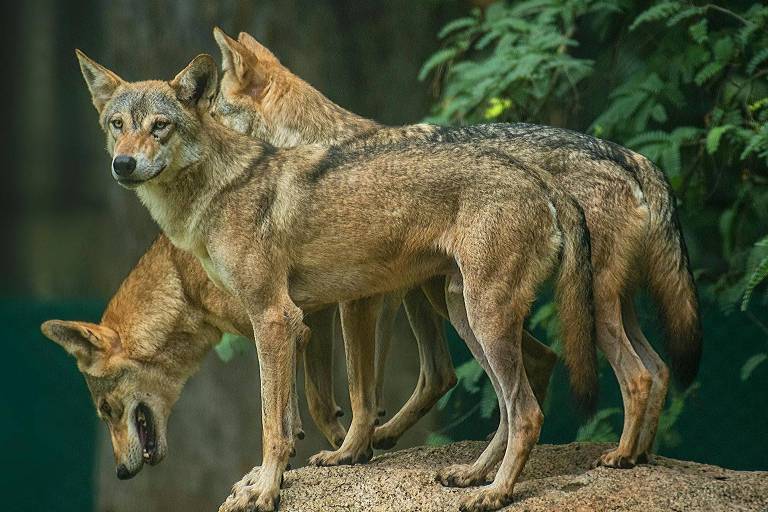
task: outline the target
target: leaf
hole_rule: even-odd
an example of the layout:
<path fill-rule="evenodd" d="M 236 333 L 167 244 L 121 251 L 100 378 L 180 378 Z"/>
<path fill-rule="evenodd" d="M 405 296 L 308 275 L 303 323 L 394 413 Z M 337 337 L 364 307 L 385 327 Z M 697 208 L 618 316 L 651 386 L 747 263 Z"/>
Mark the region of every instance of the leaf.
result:
<path fill-rule="evenodd" d="M 611 417 L 621 413 L 620 408 L 606 408 L 598 411 L 588 422 L 584 424 L 578 429 L 575 440 L 581 442 L 608 442 L 615 441 L 619 437 L 613 429 L 609 421 Z"/>
<path fill-rule="evenodd" d="M 696 43 L 703 44 L 707 40 L 708 36 L 708 22 L 706 17 L 697 23 L 689 27 L 689 33 Z"/>
<path fill-rule="evenodd" d="M 714 50 L 714 55 L 716 59 L 719 63 L 724 64 L 732 58 L 735 48 L 735 46 L 731 37 L 726 36 L 721 38 L 715 43 Z"/>
<path fill-rule="evenodd" d="M 768 255 L 765 255 L 755 266 L 751 273 L 744 290 L 744 294 L 741 304 L 741 310 L 745 312 L 747 308 L 754 290 L 758 285 L 768 277 Z M 768 245 L 768 237 L 766 237 L 754 245 L 753 252 L 754 253 L 761 250 Z"/>
<path fill-rule="evenodd" d="M 498 405 L 498 400 L 492 384 L 488 381 L 483 388 L 480 403 L 480 413 L 482 417 L 486 419 L 490 418 L 497 409 Z"/>
<path fill-rule="evenodd" d="M 705 9 L 701 7 L 690 7 L 679 12 L 667 21 L 667 27 L 672 27 L 680 22 L 693 16 L 703 14 L 705 11 Z"/>
<path fill-rule="evenodd" d="M 475 359 L 472 359 L 459 366 L 456 370 L 456 375 L 460 385 L 469 393 L 476 393 L 480 391 L 479 381 L 485 374 L 482 368 Z"/>
<path fill-rule="evenodd" d="M 444 39 L 450 34 L 459 30 L 467 28 L 476 25 L 478 21 L 472 17 L 464 17 L 453 20 L 445 25 L 438 34 L 438 39 Z"/>
<path fill-rule="evenodd" d="M 683 413 L 686 400 L 699 389 L 700 383 L 694 383 L 683 393 L 670 390 L 671 399 L 668 405 L 660 416 L 657 434 L 656 444 L 671 447 L 678 445 L 680 441 L 680 434 L 674 430 L 675 425 Z"/>
<path fill-rule="evenodd" d="M 494 119 L 499 117 L 508 109 L 512 106 L 512 102 L 508 99 L 505 98 L 503 99 L 496 97 L 494 97 L 489 100 L 489 104 L 488 108 L 484 111 L 484 118 L 488 120 Z"/>
<path fill-rule="evenodd" d="M 433 54 L 425 63 L 422 67 L 418 75 L 418 80 L 421 81 L 425 80 L 430 72 L 437 67 L 453 58 L 459 51 L 455 48 L 444 48 Z"/>
<path fill-rule="evenodd" d="M 706 140 L 706 148 L 708 153 L 712 154 L 716 153 L 720 143 L 722 136 L 729 130 L 730 130 L 736 127 L 728 123 L 728 125 L 718 126 L 713 128 L 708 132 Z"/>
<path fill-rule="evenodd" d="M 747 360 L 744 364 L 741 369 L 741 380 L 745 381 L 749 379 L 751 375 L 758 366 L 765 361 L 768 360 L 768 354 L 764 353 L 760 353 L 754 355 Z"/>
<path fill-rule="evenodd" d="M 755 54 L 749 62 L 746 68 L 747 74 L 752 75 L 755 71 L 759 65 L 768 60 L 768 48 L 764 48 L 755 53 Z"/>
<path fill-rule="evenodd" d="M 701 86 L 706 82 L 712 78 L 723 69 L 723 63 L 720 61 L 714 61 L 707 64 L 702 68 L 699 71 L 694 78 L 694 82 L 698 85 Z"/>
<path fill-rule="evenodd" d="M 224 362 L 228 362 L 239 354 L 245 354 L 255 346 L 251 341 L 243 337 L 228 333 L 224 333 L 221 340 L 214 348 L 219 358 Z"/>
<path fill-rule="evenodd" d="M 449 444 L 453 442 L 453 439 L 443 434 L 435 433 L 430 433 L 426 440 L 426 444 L 430 446 L 439 446 Z"/>
<path fill-rule="evenodd" d="M 670 17 L 681 9 L 681 3 L 676 1 L 665 1 L 655 5 L 638 15 L 630 26 L 628 31 L 634 31 L 640 24 L 657 21 Z"/>
<path fill-rule="evenodd" d="M 653 108 L 651 112 L 651 116 L 653 120 L 659 123 L 663 123 L 667 121 L 668 118 L 666 110 L 662 104 L 656 104 Z"/>

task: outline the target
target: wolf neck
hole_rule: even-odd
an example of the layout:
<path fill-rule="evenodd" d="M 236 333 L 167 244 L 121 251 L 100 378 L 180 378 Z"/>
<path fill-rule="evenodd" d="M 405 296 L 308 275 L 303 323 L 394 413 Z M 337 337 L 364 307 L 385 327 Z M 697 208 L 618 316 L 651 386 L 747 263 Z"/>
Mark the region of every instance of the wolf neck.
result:
<path fill-rule="evenodd" d="M 160 236 L 140 260 L 111 299 L 100 322 L 119 333 L 124 351 L 132 358 L 143 360 L 172 357 L 177 364 L 168 371 L 180 371 L 185 378 L 191 374 L 205 355 L 219 340 L 220 334 L 211 329 L 204 331 L 198 329 L 194 334 L 187 336 L 176 336 L 179 326 L 196 325 L 195 317 L 209 316 L 206 291 L 210 286 L 201 268 L 193 257 L 175 248 L 166 237 Z"/>
<path fill-rule="evenodd" d="M 294 75 L 286 78 L 286 83 L 267 93 L 264 102 L 264 110 L 269 113 L 270 132 L 263 134 L 254 134 L 259 138 L 263 138 L 278 147 L 292 147 L 303 144 L 311 144 L 332 145 L 360 135 L 367 132 L 373 132 L 384 127 L 376 122 L 357 115 L 334 103 L 310 85 Z"/>
<path fill-rule="evenodd" d="M 221 191 L 245 172 L 250 162 L 268 148 L 266 145 L 218 125 L 209 119 L 201 128 L 198 139 L 200 151 L 199 156 L 192 164 L 180 170 L 166 182 L 148 183 L 138 188 L 139 197 L 163 231 L 177 247 L 195 252 L 194 239 L 199 223 L 206 215 L 213 200 Z"/>

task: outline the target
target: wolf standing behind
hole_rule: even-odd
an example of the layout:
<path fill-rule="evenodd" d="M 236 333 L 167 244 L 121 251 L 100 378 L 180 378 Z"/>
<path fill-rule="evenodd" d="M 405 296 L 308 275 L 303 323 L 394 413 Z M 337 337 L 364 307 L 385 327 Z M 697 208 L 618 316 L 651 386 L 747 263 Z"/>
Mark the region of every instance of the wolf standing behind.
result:
<path fill-rule="evenodd" d="M 224 72 L 216 106 L 222 118 L 230 118 L 235 128 L 285 148 L 308 142 L 357 144 L 418 144 L 425 140 L 450 140 L 503 154 L 520 162 L 538 166 L 551 173 L 557 186 L 578 201 L 584 211 L 591 236 L 598 345 L 615 371 L 624 404 L 624 425 L 618 447 L 602 454 L 599 464 L 623 468 L 648 460 L 666 397 L 670 372 L 644 335 L 637 320 L 633 297 L 637 288 L 645 286 L 659 307 L 673 373 L 681 385 L 688 387 L 696 375 L 701 354 L 701 332 L 696 290 L 675 208 L 675 199 L 662 171 L 643 156 L 615 144 L 565 129 L 527 124 L 491 124 L 455 128 L 421 124 L 402 127 L 387 127 L 344 110 L 284 67 L 271 52 L 246 33 L 241 33 L 236 42 L 217 29 L 213 32 L 222 51 Z M 471 485 L 485 481 L 487 467 L 458 467 L 440 471 L 451 485 Z M 423 345 L 427 353 L 438 340 Z"/>
<path fill-rule="evenodd" d="M 211 119 L 208 109 L 217 84 L 217 68 L 210 55 L 199 56 L 170 82 L 154 81 L 128 83 L 81 55 L 81 64 L 113 156 L 113 175 L 124 187 L 133 188 L 173 243 L 197 257 L 213 281 L 239 299 L 249 314 L 258 348 L 262 385 L 264 459 L 255 482 L 229 503 L 228 510 L 274 510 L 293 441 L 290 402 L 295 365 L 296 339 L 305 339 L 308 333 L 302 322 L 303 312 L 340 301 L 342 322 L 354 322 L 371 310 L 365 297 L 416 285 L 435 275 L 447 275 L 454 300 L 449 303 L 451 319 L 468 339 L 476 340 L 473 350 L 495 380 L 507 413 L 506 453 L 493 483 L 464 498 L 463 510 L 495 510 L 511 500 L 514 485 L 539 434 L 543 417 L 522 369 L 520 345 L 523 323 L 539 285 L 563 258 L 559 288 L 567 282 L 591 291 L 588 236 L 583 217 L 568 230 L 561 229 L 560 218 L 551 202 L 545 173 L 498 156 L 440 142 L 404 148 L 372 146 L 361 150 L 307 146 L 282 151 L 226 129 Z M 360 352 L 349 359 L 358 366 L 350 383 L 354 418 L 347 438 L 370 441 L 376 416 L 371 335 L 350 344 Z M 581 370 L 596 384 L 591 305 L 583 304 L 578 310 L 582 317 L 563 332 L 567 342 L 592 345 Z"/>

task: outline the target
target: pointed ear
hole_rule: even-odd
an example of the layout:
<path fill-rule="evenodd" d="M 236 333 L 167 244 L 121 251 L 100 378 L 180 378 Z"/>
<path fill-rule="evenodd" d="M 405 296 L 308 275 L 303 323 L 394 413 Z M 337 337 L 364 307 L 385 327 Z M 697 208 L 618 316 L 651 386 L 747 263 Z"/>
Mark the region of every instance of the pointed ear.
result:
<path fill-rule="evenodd" d="M 216 41 L 221 51 L 222 59 L 222 69 L 225 71 L 231 71 L 241 85 L 247 85 L 249 72 L 248 68 L 249 52 L 244 46 L 224 33 L 219 27 L 215 27 L 213 33 Z"/>
<path fill-rule="evenodd" d="M 187 67 L 178 74 L 170 83 L 171 87 L 176 91 L 177 98 L 184 103 L 202 108 L 207 108 L 216 92 L 218 77 L 218 71 L 214 60 L 210 55 L 202 54 L 194 58 Z"/>
<path fill-rule="evenodd" d="M 279 64 L 279 61 L 275 55 L 267 48 L 260 43 L 251 35 L 245 32 L 240 32 L 238 36 L 238 42 L 247 48 L 259 61 L 268 62 Z"/>
<path fill-rule="evenodd" d="M 81 71 L 92 97 L 92 102 L 100 114 L 104 106 L 112 97 L 115 91 L 124 81 L 117 75 L 94 61 L 88 57 L 78 49 L 76 49 L 76 55 L 80 65 Z"/>
<path fill-rule="evenodd" d="M 41 325 L 41 331 L 45 336 L 59 345 L 77 359 L 78 365 L 81 369 L 89 368 L 100 358 L 106 358 L 120 351 L 122 347 L 118 333 L 107 327 L 86 322 L 53 320 L 48 320 Z"/>

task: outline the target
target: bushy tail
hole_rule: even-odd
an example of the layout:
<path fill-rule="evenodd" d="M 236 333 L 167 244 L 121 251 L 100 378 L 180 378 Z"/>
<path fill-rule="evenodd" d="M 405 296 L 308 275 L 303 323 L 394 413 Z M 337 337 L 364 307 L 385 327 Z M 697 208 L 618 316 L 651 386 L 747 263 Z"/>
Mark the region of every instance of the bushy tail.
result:
<path fill-rule="evenodd" d="M 651 220 L 643 258 L 647 289 L 658 308 L 665 335 L 664 340 L 673 376 L 683 387 L 688 387 L 697 376 L 702 350 L 702 338 L 697 291 L 690 269 L 688 254 L 676 212 L 674 196 L 663 172 L 648 159 L 638 154 L 632 154 L 628 161 L 632 165 L 637 167 L 634 173 L 641 181 L 641 186 L 651 213 Z"/>
<path fill-rule="evenodd" d="M 593 291 L 593 280 L 589 234 L 582 210 L 579 205 L 569 199 L 563 199 L 557 207 L 558 217 L 563 233 L 563 245 L 561 262 L 555 290 L 556 301 L 560 319 L 565 361 L 569 371 L 572 390 L 579 408 L 589 415 L 593 414 L 597 405 L 598 388 Z"/>
<path fill-rule="evenodd" d="M 672 374 L 681 386 L 688 387 L 697 376 L 702 350 L 702 339 L 697 292 L 690 269 L 688 254 L 675 211 L 670 211 L 669 215 L 653 225 L 649 242 L 646 248 L 647 284 L 649 292 L 658 308 L 665 334 L 665 347 L 670 359 Z"/>

